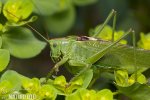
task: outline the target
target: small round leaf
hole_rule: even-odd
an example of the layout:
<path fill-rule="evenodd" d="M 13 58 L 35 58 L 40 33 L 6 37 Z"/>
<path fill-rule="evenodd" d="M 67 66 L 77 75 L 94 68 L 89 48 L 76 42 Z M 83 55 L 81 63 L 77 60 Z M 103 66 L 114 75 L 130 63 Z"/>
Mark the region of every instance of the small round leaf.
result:
<path fill-rule="evenodd" d="M 23 76 L 16 72 L 12 70 L 7 70 L 1 77 L 0 81 L 5 81 L 5 80 L 10 82 L 10 84 L 12 84 L 14 90 L 20 90 L 21 88 L 22 80 L 29 79 L 27 77 Z"/>
<path fill-rule="evenodd" d="M 67 10 L 70 5 L 71 1 L 69 0 L 32 0 L 34 5 L 34 12 L 40 15 L 48 16 L 49 15 L 53 15 L 55 13 L 60 12 L 66 10 Z"/>
<path fill-rule="evenodd" d="M 31 14 L 33 9 L 33 5 L 31 1 L 32 0 L 8 0 L 5 4 L 3 10 L 4 15 L 9 21 L 13 22 L 17 22 L 21 20 L 25 19 Z"/>
<path fill-rule="evenodd" d="M 44 99 L 55 100 L 56 96 L 57 96 L 55 90 L 53 86 L 49 85 L 43 85 L 39 91 L 39 94 L 42 100 Z"/>
<path fill-rule="evenodd" d="M 8 64 L 10 59 L 10 55 L 8 50 L 2 49 L 0 49 L 0 72 L 4 70 Z"/>
<path fill-rule="evenodd" d="M 41 52 L 44 47 L 45 47 L 46 43 L 41 41 L 36 38 L 35 37 L 32 32 L 28 29 L 27 28 L 19 27 L 20 28 L 16 28 L 12 29 L 9 31 L 3 34 L 2 39 L 3 37 L 3 43 L 2 47 L 10 51 L 11 55 L 12 55 L 19 58 L 30 58 L 35 56 Z"/>
<path fill-rule="evenodd" d="M 97 98 L 98 96 L 97 100 L 113 100 L 113 93 L 108 89 L 104 89 L 102 90 L 97 93 Z"/>

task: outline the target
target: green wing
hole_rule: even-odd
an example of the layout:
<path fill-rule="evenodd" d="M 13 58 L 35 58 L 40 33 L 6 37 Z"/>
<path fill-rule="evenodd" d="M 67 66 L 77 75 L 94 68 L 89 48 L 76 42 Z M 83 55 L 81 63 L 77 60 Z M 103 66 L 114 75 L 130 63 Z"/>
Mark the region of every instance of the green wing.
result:
<path fill-rule="evenodd" d="M 134 55 L 134 48 L 126 45 L 122 45 L 118 44 L 111 49 L 110 50 L 105 56 L 96 63 L 96 65 L 98 65 L 102 67 L 118 68 L 122 68 L 127 69 L 131 72 L 133 72 L 135 69 L 134 65 L 135 66 L 139 69 L 144 70 L 148 68 L 150 68 L 150 51 L 142 49 L 136 49 L 136 57 Z M 102 42 L 100 46 L 103 47 L 108 46 L 106 45 L 110 45 L 110 42 Z M 134 63 L 134 59 L 136 58 L 136 64 Z"/>
<path fill-rule="evenodd" d="M 109 68 L 121 68 L 129 70 L 131 72 L 132 72 L 136 69 L 135 68 L 134 66 L 136 65 L 136 67 L 141 69 L 142 70 L 146 70 L 144 69 L 150 68 L 150 51 L 142 49 L 136 49 L 136 56 L 135 58 L 134 55 L 134 48 L 130 46 L 125 45 L 117 44 L 109 50 L 107 54 L 103 56 L 100 60 L 95 63 L 94 65 L 108 69 Z M 111 42 L 105 41 L 99 40 L 101 41 L 96 41 L 88 40 L 86 41 L 80 41 L 80 45 L 81 44 L 83 45 L 80 47 L 80 53 L 82 53 L 82 56 L 80 56 L 80 60 L 83 56 L 87 58 L 106 47 L 113 43 Z M 87 49 L 83 51 L 85 52 L 81 52 L 82 51 L 81 48 L 84 48 Z M 135 65 L 134 63 L 134 59 L 136 58 L 136 63 Z M 75 53 L 76 56 L 79 53 Z"/>

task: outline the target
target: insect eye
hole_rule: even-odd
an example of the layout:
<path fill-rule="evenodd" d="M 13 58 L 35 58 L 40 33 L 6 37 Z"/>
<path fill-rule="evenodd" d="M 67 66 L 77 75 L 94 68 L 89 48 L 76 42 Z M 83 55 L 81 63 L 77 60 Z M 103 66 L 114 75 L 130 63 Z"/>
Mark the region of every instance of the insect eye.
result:
<path fill-rule="evenodd" d="M 57 45 L 55 42 L 53 45 L 54 49 Z"/>

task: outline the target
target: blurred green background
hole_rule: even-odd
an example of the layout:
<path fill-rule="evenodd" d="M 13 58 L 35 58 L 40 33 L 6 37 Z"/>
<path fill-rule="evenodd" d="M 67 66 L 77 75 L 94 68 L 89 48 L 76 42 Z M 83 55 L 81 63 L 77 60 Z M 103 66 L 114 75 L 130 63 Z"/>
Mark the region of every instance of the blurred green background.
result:
<path fill-rule="evenodd" d="M 114 9 L 117 11 L 117 19 L 116 30 L 127 30 L 128 28 L 132 28 L 136 31 L 137 40 L 139 40 L 139 33 L 142 32 L 146 33 L 150 32 L 150 0 L 73 0 L 76 1 L 74 4 L 69 4 L 71 0 L 67 0 L 68 2 L 61 3 L 61 9 L 59 9 L 59 7 L 56 2 L 52 8 L 53 9 L 47 9 L 53 5 L 53 2 L 49 2 L 49 4 L 45 3 L 42 3 L 42 1 L 36 2 L 34 2 L 38 0 L 33 0 L 34 5 L 36 9 L 35 8 L 35 13 L 31 14 L 33 15 L 37 15 L 39 19 L 29 25 L 31 25 L 44 36 L 48 38 L 62 37 L 70 35 L 77 35 L 79 36 L 84 35 L 88 35 L 89 29 L 93 28 L 100 24 L 102 24 L 108 15 L 111 10 Z M 45 49 L 42 52 L 42 53 L 37 56 L 33 58 L 27 59 L 19 59 L 11 56 L 11 61 L 7 69 L 12 69 L 26 76 L 31 77 L 45 77 L 50 70 L 53 66 L 54 64 L 51 60 L 50 56 L 49 45 L 47 45 Z M 64 75 L 68 74 L 66 70 L 61 68 L 60 70 Z M 112 19 L 109 24 L 112 26 Z M 42 40 L 42 38 L 38 37 L 35 32 L 35 34 L 38 38 Z M 58 8 L 56 12 L 52 10 L 55 9 Z M 53 1 L 55 0 L 51 0 L 49 1 Z M 59 1 L 61 0 L 56 0 Z M 85 2 L 87 3 L 82 3 Z"/>

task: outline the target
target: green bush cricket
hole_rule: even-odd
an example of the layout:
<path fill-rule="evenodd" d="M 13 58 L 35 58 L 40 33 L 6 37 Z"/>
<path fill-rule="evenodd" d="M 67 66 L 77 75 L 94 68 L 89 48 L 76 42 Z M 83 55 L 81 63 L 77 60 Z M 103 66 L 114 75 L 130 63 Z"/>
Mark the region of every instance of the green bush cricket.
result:
<path fill-rule="evenodd" d="M 123 69 L 131 69 L 135 71 L 137 71 L 138 66 L 139 67 L 141 67 L 145 68 L 150 67 L 150 65 L 149 63 L 145 61 L 141 61 L 140 57 L 145 58 L 143 59 L 148 60 L 150 56 L 150 52 L 139 49 L 135 49 L 135 35 L 133 30 L 131 29 L 128 30 L 125 35 L 124 34 L 121 38 L 114 42 L 114 32 L 116 20 L 116 11 L 112 10 L 111 12 L 102 26 L 99 30 L 99 32 L 95 34 L 94 35 L 93 37 L 89 37 L 83 36 L 79 37 L 75 36 L 73 37 L 63 38 L 53 39 L 49 40 L 51 51 L 51 55 L 52 59 L 57 62 L 48 75 L 47 79 L 51 76 L 54 71 L 58 71 L 58 68 L 62 65 L 66 63 L 68 64 L 68 67 L 67 67 L 72 73 L 76 74 L 78 73 L 77 77 L 78 76 L 86 70 L 92 67 L 92 65 L 97 64 L 107 68 L 111 67 L 115 67 L 113 66 L 120 68 L 123 66 L 126 66 L 126 68 L 121 68 Z M 112 42 L 105 41 L 99 40 L 95 38 L 97 34 L 101 32 L 103 28 L 108 22 L 111 18 L 113 16 L 114 16 L 113 25 L 113 29 Z M 124 45 L 120 45 L 118 42 L 130 33 L 133 33 L 133 47 L 131 47 Z M 108 60 L 112 61 L 111 63 L 107 61 L 107 57 L 105 62 L 102 58 L 102 62 L 101 63 L 101 58 L 107 54 L 114 54 L 115 56 L 111 57 L 110 60 L 108 57 Z M 117 62 L 113 57 L 115 57 L 117 58 L 118 62 L 118 65 L 114 64 L 113 59 L 116 63 Z M 122 56 L 122 58 L 118 57 L 116 57 L 116 55 Z M 127 68 L 130 66 L 132 68 Z M 121 59 L 120 62 L 118 59 Z"/>
<path fill-rule="evenodd" d="M 54 61 L 59 61 L 53 68 L 50 72 L 48 76 L 48 77 L 51 76 L 54 71 L 58 71 L 59 66 L 60 66 L 67 62 L 69 66 L 68 68 L 71 72 L 75 74 L 75 73 L 79 72 L 79 75 L 87 69 L 89 68 L 101 58 L 110 51 L 110 49 L 114 47 L 119 41 L 130 33 L 134 33 L 135 32 L 131 29 L 123 36 L 118 40 L 114 42 L 113 41 L 114 39 L 112 38 L 112 43 L 101 41 L 95 38 L 98 33 L 101 32 L 105 25 L 106 25 L 113 15 L 114 15 L 113 28 L 114 30 L 115 28 L 116 11 L 112 10 L 111 12 L 102 26 L 99 30 L 99 32 L 95 34 L 94 35 L 93 37 L 89 37 L 83 36 L 79 37 L 75 36 L 73 37 L 63 38 L 53 39 L 49 40 L 51 51 L 51 56 Z M 114 31 L 113 30 L 113 35 L 114 35 Z M 71 66 L 73 67 L 70 67 Z"/>

